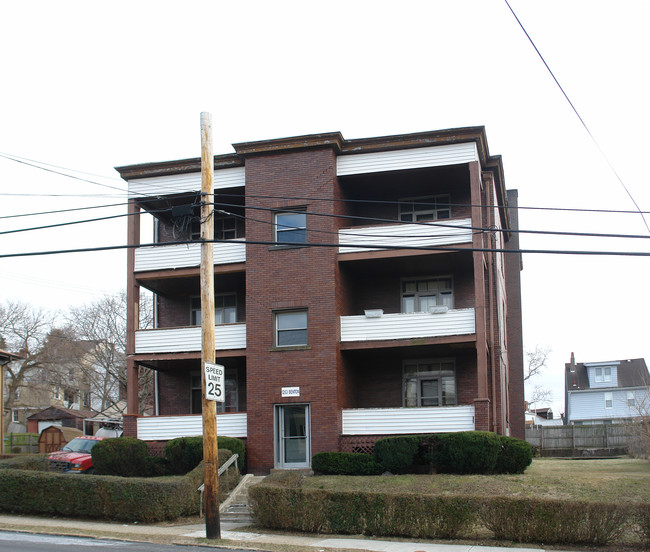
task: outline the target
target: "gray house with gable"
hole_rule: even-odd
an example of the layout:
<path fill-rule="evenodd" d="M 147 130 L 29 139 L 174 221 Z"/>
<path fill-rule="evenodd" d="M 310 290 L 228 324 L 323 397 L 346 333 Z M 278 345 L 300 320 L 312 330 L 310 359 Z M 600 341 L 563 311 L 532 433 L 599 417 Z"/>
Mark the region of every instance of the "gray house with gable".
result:
<path fill-rule="evenodd" d="M 635 359 L 585 363 L 576 363 L 572 352 L 570 363 L 565 363 L 565 424 L 581 425 L 623 423 L 633 421 L 641 416 L 650 414 L 650 377 L 645 359 Z"/>

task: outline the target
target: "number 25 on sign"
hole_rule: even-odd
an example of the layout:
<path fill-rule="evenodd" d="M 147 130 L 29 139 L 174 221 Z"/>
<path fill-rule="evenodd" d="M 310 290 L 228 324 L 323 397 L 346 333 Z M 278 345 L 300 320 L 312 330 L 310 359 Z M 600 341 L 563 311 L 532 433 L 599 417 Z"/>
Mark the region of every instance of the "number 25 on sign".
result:
<path fill-rule="evenodd" d="M 206 362 L 204 367 L 205 373 L 205 399 L 220 402 L 225 402 L 224 374 L 225 370 L 224 366 Z"/>

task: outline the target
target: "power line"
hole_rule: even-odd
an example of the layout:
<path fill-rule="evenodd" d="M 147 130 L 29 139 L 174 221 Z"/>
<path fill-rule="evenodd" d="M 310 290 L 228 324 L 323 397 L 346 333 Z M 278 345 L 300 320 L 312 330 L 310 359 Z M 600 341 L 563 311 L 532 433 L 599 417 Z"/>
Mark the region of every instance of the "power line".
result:
<path fill-rule="evenodd" d="M 609 166 L 615 176 L 637 209 L 637 211 L 641 216 L 644 223 L 650 234 L 650 227 L 647 222 L 644 215 L 636 201 L 629 190 L 592 133 L 554 74 L 530 36 L 512 8 L 507 0 L 505 2 L 519 25 L 545 66 L 549 73 L 569 104 L 582 125 L 593 142 Z"/>
<path fill-rule="evenodd" d="M 352 248 L 375 250 L 404 250 L 452 252 L 482 252 L 528 254 L 547 254 L 593 256 L 613 256 L 650 257 L 650 252 L 620 251 L 559 250 L 484 248 L 480 248 L 457 246 L 417 246 L 397 245 L 393 246 L 384 244 L 311 243 L 299 244 L 292 242 L 287 242 L 260 240 L 246 240 L 234 242 L 230 240 L 216 240 L 209 240 L 209 243 L 237 243 L 249 245 L 282 246 L 305 248 L 312 247 L 335 248 Z M 97 252 L 125 249 L 136 249 L 142 247 L 161 247 L 173 245 L 185 245 L 203 243 L 200 241 L 186 240 L 173 242 L 162 242 L 134 245 L 122 245 L 43 251 L 23 253 L 0 254 L 0 258 L 14 258 L 74 253 Z"/>

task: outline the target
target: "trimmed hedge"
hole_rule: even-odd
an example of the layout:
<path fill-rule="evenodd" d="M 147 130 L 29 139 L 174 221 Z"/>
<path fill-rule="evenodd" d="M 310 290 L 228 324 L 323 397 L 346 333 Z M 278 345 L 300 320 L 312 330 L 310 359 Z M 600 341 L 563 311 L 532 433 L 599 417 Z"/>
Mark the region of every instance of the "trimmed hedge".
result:
<path fill-rule="evenodd" d="M 94 472 L 99 475 L 112 475 L 124 477 L 145 477 L 149 475 L 148 450 L 147 445 L 144 441 L 131 437 L 121 437 L 117 438 L 110 438 L 102 440 L 93 446 L 91 453 L 93 462 Z"/>
<path fill-rule="evenodd" d="M 522 473 L 532 461 L 532 449 L 528 443 L 522 440 L 510 437 L 503 437 L 490 432 L 467 431 L 454 433 L 390 437 L 378 440 L 375 444 L 373 452 L 376 462 L 392 473 L 408 473 L 437 472 L 464 474 Z"/>
<path fill-rule="evenodd" d="M 438 444 L 434 453 L 434 463 L 438 472 L 462 474 L 486 474 L 494 472 L 498 456 L 501 449 L 501 441 L 495 433 L 473 431 L 471 432 L 463 432 L 443 434 L 439 436 Z"/>
<path fill-rule="evenodd" d="M 532 448 L 530 444 L 523 440 L 511 437 L 500 436 L 501 447 L 497 459 L 494 472 L 501 474 L 512 474 L 523 473 L 528 466 L 532 463 Z"/>
<path fill-rule="evenodd" d="M 356 453 L 332 452 L 323 452 L 315 454 L 312 458 L 312 469 L 316 472 L 325 475 L 377 475 L 382 473 L 383 469 L 374 459 L 371 455 Z"/>
<path fill-rule="evenodd" d="M 96 475 L 90 476 L 9 469 L 0 469 L 0 511 L 24 514 L 37 514 L 104 519 L 120 521 L 149 523 L 176 519 L 180 517 L 198 514 L 200 502 L 198 488 L 203 481 L 203 463 L 184 476 L 175 476 L 160 478 L 129 478 Z M 220 500 L 239 482 L 239 472 L 232 466 L 220 479 Z M 220 454 L 220 464 L 224 463 L 231 455 L 230 451 L 222 450 Z"/>
<path fill-rule="evenodd" d="M 43 452 L 42 454 L 24 455 L 5 458 L 0 460 L 0 469 L 15 469 L 39 471 L 45 471 L 49 469 L 48 454 Z"/>
<path fill-rule="evenodd" d="M 378 440 L 375 444 L 373 452 L 375 460 L 385 469 L 393 473 L 406 473 L 409 467 L 413 465 L 419 449 L 420 436 L 402 436 L 400 437 L 391 437 Z"/>
<path fill-rule="evenodd" d="M 300 480 L 278 478 L 268 479 L 249 489 L 251 511 L 256 524 L 265 528 L 287 531 L 340 534 L 357 534 L 432 539 L 474 537 L 487 529 L 498 539 L 530 543 L 549 543 L 601 545 L 612 543 L 625 531 L 635 527 L 643 538 L 648 539 L 647 527 L 650 516 L 650 506 L 646 504 L 619 504 L 541 499 L 534 497 L 487 497 L 365 493 L 361 492 L 331 492 L 323 490 L 300 488 Z"/>
<path fill-rule="evenodd" d="M 361 534 L 377 536 L 404 536 L 420 538 L 460 538 L 470 527 L 474 516 L 471 500 L 465 497 L 441 497 L 406 494 L 392 494 L 345 492 L 334 492 L 268 485 L 265 481 L 249 489 L 249 502 L 256 525 L 270 529 L 332 534 Z"/>
<path fill-rule="evenodd" d="M 166 458 L 169 463 L 171 473 L 180 474 L 186 473 L 194 468 L 203 458 L 203 439 L 200 435 L 195 437 L 183 437 L 174 439 L 167 442 L 164 452 Z M 218 436 L 217 441 L 218 449 L 226 449 L 232 451 L 233 454 L 238 454 L 237 464 L 240 472 L 244 472 L 245 460 L 245 446 L 242 440 L 235 438 L 222 436 Z"/>

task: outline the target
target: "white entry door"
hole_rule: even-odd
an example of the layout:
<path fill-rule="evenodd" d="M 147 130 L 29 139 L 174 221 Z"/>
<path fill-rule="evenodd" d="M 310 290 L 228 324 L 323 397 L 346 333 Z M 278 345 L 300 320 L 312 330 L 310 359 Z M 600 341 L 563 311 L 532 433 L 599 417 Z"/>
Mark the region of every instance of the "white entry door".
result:
<path fill-rule="evenodd" d="M 275 462 L 276 468 L 290 469 L 295 468 L 309 468 L 311 455 L 310 436 L 310 426 L 309 405 L 299 404 L 291 404 L 289 405 L 276 405 L 275 410 Z"/>

